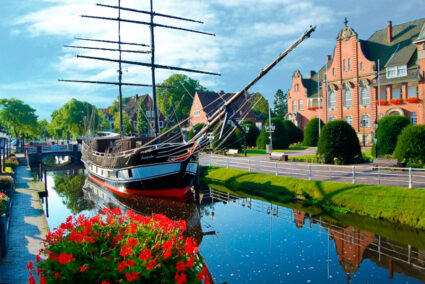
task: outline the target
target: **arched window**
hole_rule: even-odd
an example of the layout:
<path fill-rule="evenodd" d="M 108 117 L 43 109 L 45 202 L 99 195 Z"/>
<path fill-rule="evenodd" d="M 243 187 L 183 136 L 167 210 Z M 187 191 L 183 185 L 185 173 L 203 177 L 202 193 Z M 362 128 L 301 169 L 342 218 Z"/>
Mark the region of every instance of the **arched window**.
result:
<path fill-rule="evenodd" d="M 351 108 L 352 106 L 352 93 L 350 88 L 345 88 L 344 91 L 343 102 L 343 106 L 347 108 Z"/>
<path fill-rule="evenodd" d="M 349 116 L 345 116 L 344 120 L 349 124 L 352 125 L 353 120 L 352 122 L 352 116 L 351 115 Z"/>
<path fill-rule="evenodd" d="M 303 100 L 299 100 L 299 110 L 303 110 Z"/>
<path fill-rule="evenodd" d="M 349 57 L 348 62 L 348 71 L 351 71 L 351 60 Z"/>
<path fill-rule="evenodd" d="M 329 107 L 336 107 L 336 94 L 334 90 L 330 90 L 329 92 L 328 99 L 328 103 Z"/>
<path fill-rule="evenodd" d="M 365 128 L 370 127 L 370 119 L 368 114 L 364 114 L 361 116 L 360 125 L 361 127 Z"/>
<path fill-rule="evenodd" d="M 296 93 L 297 91 L 298 93 L 299 88 L 299 85 L 297 84 L 296 83 L 294 88 Z"/>
<path fill-rule="evenodd" d="M 292 103 L 292 111 L 295 112 L 296 112 L 297 108 L 296 110 L 296 101 L 295 99 Z"/>
<path fill-rule="evenodd" d="M 360 104 L 363 105 L 369 105 L 370 103 L 370 91 L 369 87 L 361 87 L 360 92 Z"/>

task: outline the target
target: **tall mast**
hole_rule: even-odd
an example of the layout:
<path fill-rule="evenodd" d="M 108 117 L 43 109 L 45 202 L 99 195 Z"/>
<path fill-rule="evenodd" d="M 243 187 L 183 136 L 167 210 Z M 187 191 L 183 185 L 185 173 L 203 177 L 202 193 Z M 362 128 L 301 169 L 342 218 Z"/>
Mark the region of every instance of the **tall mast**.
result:
<path fill-rule="evenodd" d="M 122 138 L 124 137 L 123 120 L 123 116 L 122 95 L 122 64 L 121 59 L 122 61 L 121 42 L 121 35 L 120 26 L 121 20 L 120 15 L 121 9 L 118 9 L 118 41 L 119 61 L 119 71 L 118 69 L 119 77 L 119 83 L 118 81 L 119 89 L 119 106 L 120 126 L 120 137 Z M 121 0 L 118 0 L 118 6 L 120 7 Z"/>
<path fill-rule="evenodd" d="M 154 25 L 153 20 L 154 16 L 153 9 L 153 0 L 150 0 L 150 20 L 151 26 L 150 24 L 151 38 L 151 61 L 152 67 L 151 65 L 152 75 L 152 88 L 153 100 L 154 108 L 155 130 L 155 137 L 159 137 L 159 121 L 158 117 L 157 96 L 156 92 L 155 73 L 155 52 L 154 31 Z"/>

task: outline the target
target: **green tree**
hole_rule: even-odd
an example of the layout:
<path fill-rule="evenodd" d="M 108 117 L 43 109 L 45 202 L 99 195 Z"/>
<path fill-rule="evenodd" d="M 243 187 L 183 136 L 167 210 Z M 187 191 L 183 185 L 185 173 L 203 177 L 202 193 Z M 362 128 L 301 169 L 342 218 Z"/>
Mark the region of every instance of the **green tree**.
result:
<path fill-rule="evenodd" d="M 48 125 L 49 125 L 48 121 L 44 119 L 38 122 L 38 135 L 36 135 L 40 138 L 45 138 L 49 137 Z"/>
<path fill-rule="evenodd" d="M 395 148 L 394 155 L 399 161 L 407 162 L 410 167 L 425 167 L 425 125 L 409 125 L 403 129 L 401 133 L 398 137 L 397 144 Z"/>
<path fill-rule="evenodd" d="M 192 105 L 193 99 L 195 92 L 205 92 L 209 90 L 200 85 L 199 81 L 193 79 L 185 75 L 179 74 L 173 74 L 167 79 L 162 82 L 159 86 L 169 86 L 174 88 L 163 88 L 159 87 L 157 88 L 158 102 L 158 106 L 161 112 L 167 117 L 171 114 L 174 109 L 179 120 L 189 116 L 190 109 Z"/>
<path fill-rule="evenodd" d="M 276 116 L 282 118 L 286 115 L 287 111 L 287 92 L 286 94 L 280 89 L 278 89 L 276 93 L 275 93 L 273 106 L 274 110 L 273 112 L 274 116 Z"/>
<path fill-rule="evenodd" d="M 351 164 L 358 161 L 362 161 L 362 155 L 359 141 L 356 133 L 352 126 L 345 121 L 341 120 L 336 120 L 327 123 L 323 128 L 319 139 L 317 153 L 326 164 Z"/>
<path fill-rule="evenodd" d="M 2 124 L 7 126 L 7 128 L 18 138 L 18 142 L 20 136 L 33 135 L 37 132 L 37 116 L 34 109 L 27 104 L 20 100 L 16 99 L 0 99 L 0 104 L 2 107 L 0 110 L 0 121 L 2 121 Z"/>
<path fill-rule="evenodd" d="M 317 118 L 312 118 L 307 124 L 305 128 L 304 133 L 303 145 L 308 146 L 317 146 L 317 145 L 319 138 L 319 119 Z M 323 128 L 324 124 L 322 120 L 320 120 L 321 128 Z"/>
<path fill-rule="evenodd" d="M 289 138 L 290 144 L 300 142 L 303 140 L 303 131 L 299 128 L 291 121 L 287 120 L 283 120 L 283 122 L 287 128 L 289 132 Z"/>
<path fill-rule="evenodd" d="M 67 208 L 71 210 L 74 215 L 79 213 L 84 210 L 89 210 L 94 208 L 94 203 L 83 197 L 85 192 L 81 191 L 86 179 L 86 175 L 77 175 L 72 177 L 64 175 L 62 176 L 55 176 L 54 180 L 55 182 L 55 189 L 60 197 L 64 198 L 64 202 Z"/>
<path fill-rule="evenodd" d="M 253 109 L 253 110 L 255 114 L 256 115 L 262 119 L 265 120 L 268 118 L 269 104 L 268 102 L 261 93 L 257 92 L 253 94 L 254 98 L 253 103 L 257 103 L 256 104 Z M 257 102 L 258 100 L 258 104 Z"/>
<path fill-rule="evenodd" d="M 409 119 L 403 116 L 397 115 L 389 115 L 385 116 L 378 121 L 378 127 L 376 131 L 377 142 L 378 156 L 385 155 L 393 153 L 397 143 L 397 139 L 400 134 L 404 128 L 410 124 Z M 375 155 L 376 148 L 373 143 L 372 150 L 373 155 Z"/>
<path fill-rule="evenodd" d="M 290 143 L 289 136 L 289 131 L 283 122 L 283 120 L 277 117 L 272 117 L 271 121 L 275 128 L 272 134 L 272 143 L 273 149 L 287 149 Z M 262 149 L 266 149 L 266 144 L 270 144 L 269 134 L 266 130 L 266 127 L 264 126 L 260 134 L 257 139 L 256 144 L 257 144 L 257 148 Z M 268 119 L 265 124 L 265 126 L 269 124 Z"/>
<path fill-rule="evenodd" d="M 139 104 L 137 112 L 137 130 L 140 136 L 141 135 L 146 135 L 147 137 L 149 130 L 149 123 L 146 115 L 146 111 L 145 107 L 144 100 L 140 99 Z"/>
<path fill-rule="evenodd" d="M 130 135 L 132 130 L 132 126 L 130 122 L 129 116 L 124 112 L 123 113 L 123 123 L 124 135 Z M 118 133 L 120 132 L 120 123 L 119 112 L 118 112 L 114 114 L 114 131 Z"/>
<path fill-rule="evenodd" d="M 256 141 L 260 133 L 259 129 L 256 126 L 253 122 L 249 120 L 245 120 L 242 125 L 244 128 L 246 133 L 247 145 L 247 146 L 251 147 L 255 147 L 256 145 Z"/>
<path fill-rule="evenodd" d="M 219 124 L 214 128 L 213 132 L 214 138 L 212 147 L 219 150 L 222 149 L 236 149 L 241 150 L 242 148 L 243 140 L 241 140 L 241 137 L 237 135 L 236 131 L 233 127 L 228 124 L 225 127 L 223 134 L 223 135 L 220 140 L 219 138 L 220 132 L 221 132 L 222 124 Z"/>

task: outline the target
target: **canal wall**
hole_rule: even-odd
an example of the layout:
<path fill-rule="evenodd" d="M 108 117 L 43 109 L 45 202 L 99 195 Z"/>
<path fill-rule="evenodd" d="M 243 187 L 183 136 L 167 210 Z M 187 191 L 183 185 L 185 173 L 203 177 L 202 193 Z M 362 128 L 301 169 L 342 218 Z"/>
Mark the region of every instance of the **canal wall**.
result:
<path fill-rule="evenodd" d="M 348 212 L 380 219 L 384 219 L 394 223 L 398 223 L 425 230 L 425 189 L 413 189 L 398 187 L 366 185 L 324 181 L 311 181 L 294 178 L 251 172 L 242 170 L 213 167 L 204 167 L 201 177 L 204 182 L 226 186 L 237 192 L 259 196 L 267 200 L 274 200 L 280 202 L 287 202 L 293 200 L 301 200 L 307 204 L 319 206 L 326 211 Z"/>
<path fill-rule="evenodd" d="M 35 182 L 28 167 L 22 165 L 16 168 L 15 191 L 12 197 L 13 205 L 11 209 L 11 214 L 10 225 L 8 233 L 8 247 L 7 254 L 4 258 L 0 259 L 0 283 L 27 283 L 29 275 L 26 266 L 29 261 L 35 261 L 36 256 L 43 247 L 42 242 L 49 231 L 47 222 L 39 196 L 37 192 L 44 190 L 42 182 Z M 23 162 L 23 154 L 18 155 L 18 159 Z"/>

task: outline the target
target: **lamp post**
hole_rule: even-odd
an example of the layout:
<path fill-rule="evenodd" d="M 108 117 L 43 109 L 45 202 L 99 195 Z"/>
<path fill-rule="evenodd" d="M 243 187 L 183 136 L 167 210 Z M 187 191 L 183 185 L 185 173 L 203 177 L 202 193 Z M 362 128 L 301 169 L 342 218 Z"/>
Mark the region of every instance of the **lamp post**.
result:
<path fill-rule="evenodd" d="M 273 133 L 275 129 L 275 125 L 271 123 L 271 111 L 269 106 L 269 123 L 268 127 L 266 124 L 266 132 L 270 133 L 269 134 L 270 146 L 270 152 L 269 154 L 273 153 L 272 152 L 273 147 L 272 142 L 272 133 Z"/>
<path fill-rule="evenodd" d="M 378 124 L 377 120 L 374 121 L 375 135 L 374 139 L 375 147 L 375 158 L 379 157 L 378 156 L 377 137 L 377 130 Z"/>

